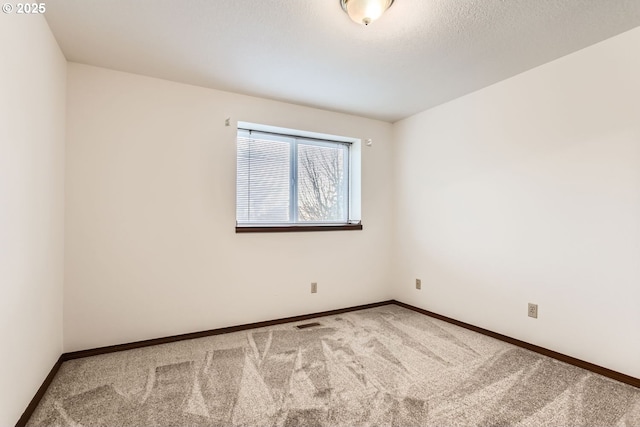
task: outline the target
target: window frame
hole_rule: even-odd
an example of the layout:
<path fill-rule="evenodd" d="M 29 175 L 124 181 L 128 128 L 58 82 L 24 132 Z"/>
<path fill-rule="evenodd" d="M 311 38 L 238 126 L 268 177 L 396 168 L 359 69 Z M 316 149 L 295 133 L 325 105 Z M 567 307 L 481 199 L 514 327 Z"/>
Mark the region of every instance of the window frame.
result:
<path fill-rule="evenodd" d="M 238 161 L 238 144 L 239 138 L 249 136 L 254 133 L 263 136 L 267 140 L 286 142 L 290 145 L 289 166 L 289 179 L 290 183 L 289 196 L 289 222 L 259 223 L 243 223 L 238 221 L 238 169 L 236 169 L 236 224 L 235 233 L 278 232 L 325 231 L 348 230 L 363 230 L 361 221 L 352 216 L 354 211 L 359 212 L 359 190 L 360 178 L 358 177 L 357 201 L 355 200 L 353 188 L 355 170 L 360 173 L 359 155 L 353 156 L 354 146 L 360 147 L 360 140 L 352 138 L 310 132 L 242 122 L 238 122 L 235 139 L 236 143 L 236 165 Z M 300 221 L 299 217 L 298 194 L 298 151 L 299 145 L 311 145 L 309 146 L 329 147 L 333 148 L 337 144 L 347 146 L 343 167 L 347 172 L 347 178 L 343 182 L 343 189 L 346 193 L 346 222 L 340 221 L 315 222 L 309 221 Z M 359 160 L 355 169 L 355 157 Z M 358 209 L 353 209 L 356 202 Z"/>

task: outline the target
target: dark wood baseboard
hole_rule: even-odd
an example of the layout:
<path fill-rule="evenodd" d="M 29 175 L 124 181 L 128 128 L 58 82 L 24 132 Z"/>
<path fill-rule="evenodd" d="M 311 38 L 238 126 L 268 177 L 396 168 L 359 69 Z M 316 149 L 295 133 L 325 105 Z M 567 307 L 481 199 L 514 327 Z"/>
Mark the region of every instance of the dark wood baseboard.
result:
<path fill-rule="evenodd" d="M 21 417 L 15 427 L 24 427 L 32 415 L 63 362 L 75 359 L 134 349 L 156 345 L 206 337 L 251 329 L 307 320 L 319 317 L 335 315 L 360 310 L 394 304 L 411 310 L 494 338 L 590 371 L 633 386 L 640 388 L 640 379 L 569 356 L 535 345 L 466 323 L 395 300 L 389 300 L 380 302 L 327 311 L 266 321 L 221 328 L 198 332 L 140 341 L 67 353 L 63 353 L 57 361 Z"/>
<path fill-rule="evenodd" d="M 267 327 L 285 323 L 296 322 L 324 316 L 336 315 L 359 310 L 393 304 L 393 300 L 386 301 L 327 311 L 278 319 L 227 327 L 198 332 L 140 341 L 129 343 L 67 353 L 64 353 L 61 357 L 63 361 L 105 354 L 115 352 L 141 348 L 155 345 L 171 343 L 179 341 L 194 339 L 263 327 Z"/>
<path fill-rule="evenodd" d="M 64 359 L 60 356 L 42 384 L 20 418 L 16 424 L 16 427 L 24 427 L 27 423 L 49 387 L 62 364 Z"/>
<path fill-rule="evenodd" d="M 640 379 L 579 359 L 551 350 L 482 328 L 463 322 L 423 309 L 395 300 L 392 302 L 397 305 L 431 317 L 474 331 L 508 343 L 575 366 L 610 378 L 636 387 L 640 388 Z"/>

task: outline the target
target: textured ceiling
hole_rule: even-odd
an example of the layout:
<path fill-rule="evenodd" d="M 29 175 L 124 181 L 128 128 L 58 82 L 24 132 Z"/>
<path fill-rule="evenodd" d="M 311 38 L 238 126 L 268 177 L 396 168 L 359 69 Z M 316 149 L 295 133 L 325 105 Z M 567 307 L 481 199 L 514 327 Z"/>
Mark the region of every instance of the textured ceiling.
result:
<path fill-rule="evenodd" d="M 366 27 L 353 23 L 341 9 L 339 0 L 47 0 L 46 19 L 68 60 L 118 70 L 380 119 L 392 122 L 499 81 L 640 25 L 640 0 L 397 0 L 381 19 Z"/>

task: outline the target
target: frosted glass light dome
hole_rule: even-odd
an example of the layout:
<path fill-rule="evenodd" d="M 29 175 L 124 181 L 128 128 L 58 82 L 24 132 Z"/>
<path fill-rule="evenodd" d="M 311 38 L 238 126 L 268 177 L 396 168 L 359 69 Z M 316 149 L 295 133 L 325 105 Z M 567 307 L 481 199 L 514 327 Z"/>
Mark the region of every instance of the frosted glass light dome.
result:
<path fill-rule="evenodd" d="M 341 0 L 341 6 L 352 20 L 357 23 L 367 25 L 379 18 L 393 3 L 394 0 Z"/>

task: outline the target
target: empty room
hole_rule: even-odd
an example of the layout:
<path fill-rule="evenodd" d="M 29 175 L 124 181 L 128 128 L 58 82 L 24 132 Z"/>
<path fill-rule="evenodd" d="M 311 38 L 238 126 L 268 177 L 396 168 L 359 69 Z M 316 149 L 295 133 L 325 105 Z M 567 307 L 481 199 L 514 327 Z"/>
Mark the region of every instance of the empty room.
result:
<path fill-rule="evenodd" d="M 47 0 L 31 3 L 3 0 L 0 22 L 0 426 L 40 426 L 640 426 L 640 0 L 93 0 Z"/>

